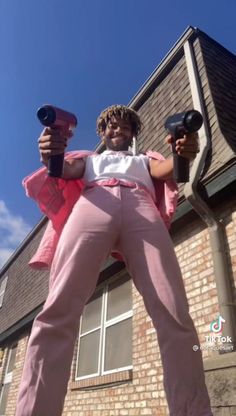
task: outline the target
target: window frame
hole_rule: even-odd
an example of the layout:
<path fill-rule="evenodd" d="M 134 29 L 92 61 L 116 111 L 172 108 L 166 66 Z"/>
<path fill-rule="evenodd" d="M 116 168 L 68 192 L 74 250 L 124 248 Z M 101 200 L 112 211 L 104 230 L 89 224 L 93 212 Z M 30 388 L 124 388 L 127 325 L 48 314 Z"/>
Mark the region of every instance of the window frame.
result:
<path fill-rule="evenodd" d="M 15 342 L 9 347 L 8 354 L 6 362 L 6 365 L 4 373 L 3 380 L 1 388 L 0 397 L 0 407 L 4 391 L 4 388 L 12 383 L 13 377 L 13 373 L 15 365 L 16 360 L 17 348 L 18 345 L 17 342 Z M 15 354 L 13 366 L 12 370 L 9 373 L 9 365 L 11 361 L 13 350 L 15 350 Z M 6 409 L 7 407 L 8 396 L 7 394 Z M 0 416 L 6 416 L 6 412 L 5 414 L 0 414 Z"/>
<path fill-rule="evenodd" d="M 112 374 L 127 370 L 133 370 L 133 365 L 131 364 L 127 366 L 117 368 L 110 370 L 104 370 L 105 358 L 105 352 L 106 330 L 107 328 L 116 324 L 124 321 L 133 317 L 133 310 L 132 305 L 130 310 L 119 315 L 114 318 L 110 319 L 106 321 L 107 312 L 109 285 L 120 279 L 126 275 L 131 282 L 131 302 L 132 300 L 132 280 L 127 271 L 122 270 L 122 271 L 107 280 L 99 285 L 97 287 L 94 293 L 95 294 L 102 289 L 102 295 L 101 316 L 100 325 L 85 333 L 81 334 L 83 314 L 81 315 L 80 322 L 80 326 L 78 338 L 76 357 L 75 375 L 74 380 L 79 381 L 89 379 L 96 377 L 101 377 L 110 374 Z M 79 362 L 79 358 L 80 342 L 82 337 L 99 329 L 101 330 L 99 343 L 98 358 L 98 370 L 96 373 L 92 373 L 88 375 L 80 376 L 77 377 Z M 132 337 L 131 342 L 132 344 Z"/>

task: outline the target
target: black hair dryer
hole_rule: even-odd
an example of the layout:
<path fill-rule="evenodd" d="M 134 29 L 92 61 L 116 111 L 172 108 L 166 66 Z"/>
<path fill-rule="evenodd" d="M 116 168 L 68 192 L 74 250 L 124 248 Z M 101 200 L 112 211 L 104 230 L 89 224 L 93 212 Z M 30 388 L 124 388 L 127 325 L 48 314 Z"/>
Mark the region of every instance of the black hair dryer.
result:
<path fill-rule="evenodd" d="M 45 105 L 40 107 L 37 112 L 37 116 L 42 125 L 49 127 L 55 127 L 65 129 L 72 129 L 76 127 L 77 123 L 77 119 L 75 115 L 66 111 L 51 105 Z M 48 175 L 51 177 L 56 177 L 60 178 L 63 172 L 64 158 L 64 153 L 56 155 L 50 156 L 48 163 Z"/>
<path fill-rule="evenodd" d="M 173 177 L 177 183 L 184 183 L 189 181 L 189 159 L 182 156 L 178 155 L 175 149 L 176 145 L 176 141 L 180 138 L 184 136 L 184 134 L 197 132 L 200 128 L 202 126 L 203 120 L 201 113 L 195 110 L 189 110 L 189 111 L 178 113 L 168 117 L 165 122 L 165 127 L 171 135 L 174 140 L 172 144 L 173 157 L 174 163 Z"/>

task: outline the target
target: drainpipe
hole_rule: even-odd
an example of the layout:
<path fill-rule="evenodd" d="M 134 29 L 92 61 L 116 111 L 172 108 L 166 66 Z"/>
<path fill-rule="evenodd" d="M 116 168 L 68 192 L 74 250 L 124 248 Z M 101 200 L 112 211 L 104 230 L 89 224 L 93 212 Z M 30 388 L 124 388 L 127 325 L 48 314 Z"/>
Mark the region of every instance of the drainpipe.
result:
<path fill-rule="evenodd" d="M 132 148 L 129 150 L 131 150 L 134 156 L 136 156 L 138 153 L 138 145 L 136 136 L 133 137 L 133 141 Z"/>
<path fill-rule="evenodd" d="M 184 50 L 187 68 L 193 101 L 194 109 L 200 111 L 203 117 L 203 124 L 199 132 L 199 140 L 200 150 L 192 165 L 189 182 L 185 184 L 184 192 L 185 197 L 189 202 L 208 227 L 212 252 L 213 265 L 217 290 L 218 296 L 220 314 L 225 320 L 222 330 L 222 336 L 231 338 L 232 342 L 228 341 L 224 342 L 225 350 L 220 350 L 219 353 L 228 352 L 232 352 L 236 347 L 235 343 L 236 339 L 235 334 L 236 324 L 234 310 L 236 304 L 233 303 L 232 292 L 228 267 L 227 258 L 225 247 L 225 232 L 222 220 L 218 219 L 206 203 L 201 197 L 197 190 L 197 184 L 201 173 L 204 166 L 207 153 L 211 145 L 211 143 L 201 89 L 199 81 L 193 48 L 189 41 L 184 42 Z"/>

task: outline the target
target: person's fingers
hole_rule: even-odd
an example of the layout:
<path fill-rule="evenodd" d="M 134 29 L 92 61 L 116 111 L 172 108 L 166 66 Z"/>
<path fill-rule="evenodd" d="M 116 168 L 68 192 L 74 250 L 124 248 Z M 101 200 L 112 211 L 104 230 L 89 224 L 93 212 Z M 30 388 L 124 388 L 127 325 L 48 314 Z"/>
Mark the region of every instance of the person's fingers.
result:
<path fill-rule="evenodd" d="M 189 133 L 184 135 L 180 138 L 175 141 L 172 136 L 169 134 L 166 138 L 166 140 L 165 140 L 167 144 L 171 145 L 175 142 L 175 149 L 178 155 L 185 157 L 190 160 L 194 159 L 199 151 L 199 146 L 198 135 L 195 131 L 194 133 Z"/>
<path fill-rule="evenodd" d="M 199 143 L 197 139 L 195 138 L 191 138 L 183 137 L 185 138 L 178 139 L 176 142 L 176 147 L 179 146 L 182 148 L 191 149 L 194 151 L 196 151 L 199 147 Z"/>
<path fill-rule="evenodd" d="M 40 153 L 42 157 L 47 158 L 52 155 L 56 155 L 59 154 L 64 153 L 65 149 L 67 146 L 67 139 L 65 136 L 63 137 L 58 134 L 58 132 L 54 132 L 54 135 L 50 134 L 46 135 L 47 132 L 48 134 L 48 130 L 45 130 L 44 135 L 41 135 L 38 140 L 38 146 Z"/>
<path fill-rule="evenodd" d="M 48 142 L 39 142 L 38 147 L 40 151 L 40 152 L 49 150 L 53 151 L 53 150 L 57 151 L 58 150 L 60 152 L 64 152 L 66 147 L 67 147 L 67 142 L 56 141 L 50 142 L 50 141 Z"/>
<path fill-rule="evenodd" d="M 55 150 L 64 151 L 67 146 L 67 144 L 65 143 L 61 143 L 55 142 L 57 143 L 52 142 L 54 143 L 40 143 L 39 146 L 40 151 L 53 150 Z"/>
<path fill-rule="evenodd" d="M 170 134 L 166 136 L 166 140 L 165 138 L 167 144 L 171 144 L 175 141 L 174 140 L 173 138 Z"/>
<path fill-rule="evenodd" d="M 177 149 L 182 150 L 186 149 L 187 150 L 197 151 L 199 147 L 197 142 L 195 143 L 187 143 L 189 142 L 185 143 L 180 141 L 177 141 L 175 146 L 177 151 Z"/>
<path fill-rule="evenodd" d="M 178 155 L 185 157 L 189 159 L 194 159 L 199 151 L 199 150 L 194 148 L 190 146 L 191 147 L 181 146 L 176 146 L 176 151 Z"/>
<path fill-rule="evenodd" d="M 50 157 L 50 156 L 64 153 L 63 149 L 41 149 L 40 152 L 41 155 L 44 156 Z"/>
<path fill-rule="evenodd" d="M 67 127 L 63 128 L 61 127 L 51 126 L 49 127 L 45 127 L 42 132 L 40 136 L 41 137 L 49 136 L 56 137 L 67 138 L 67 139 L 72 137 L 73 135 L 73 131 Z"/>
<path fill-rule="evenodd" d="M 185 152 L 187 151 L 183 152 L 179 151 L 177 153 L 178 155 L 191 160 L 195 158 L 197 154 L 196 152 Z"/>

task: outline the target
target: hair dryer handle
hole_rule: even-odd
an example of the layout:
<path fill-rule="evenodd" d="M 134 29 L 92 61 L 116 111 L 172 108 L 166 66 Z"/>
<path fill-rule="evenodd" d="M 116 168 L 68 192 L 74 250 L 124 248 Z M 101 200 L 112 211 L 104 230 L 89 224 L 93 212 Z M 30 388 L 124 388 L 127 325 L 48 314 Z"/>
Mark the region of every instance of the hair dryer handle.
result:
<path fill-rule="evenodd" d="M 189 181 L 189 160 L 186 158 L 177 154 L 178 153 L 174 153 L 173 156 L 173 164 L 174 162 L 173 170 L 173 174 L 174 180 L 178 183 L 184 183 Z"/>
<path fill-rule="evenodd" d="M 59 178 L 62 176 L 64 163 L 64 153 L 61 154 L 53 155 L 49 157 L 48 162 L 48 174 L 50 177 L 54 177 Z"/>
<path fill-rule="evenodd" d="M 186 158 L 177 154 L 175 147 L 177 138 L 176 140 L 175 138 L 174 143 L 172 143 L 173 161 L 173 176 L 174 180 L 178 183 L 184 183 L 189 181 L 189 174 L 190 168 L 189 163 L 189 159 Z M 180 133 L 179 137 L 183 136 Z"/>

